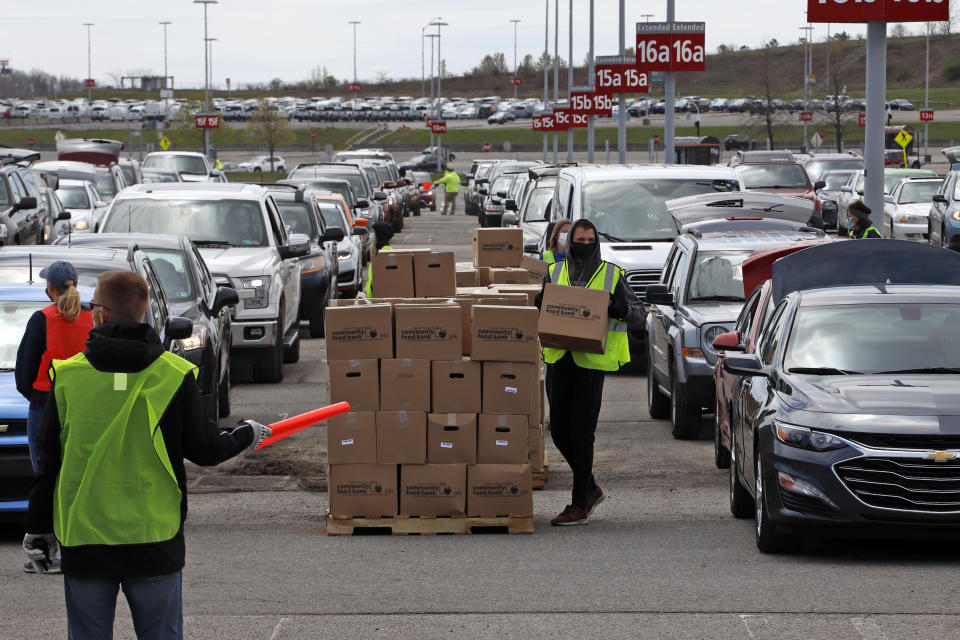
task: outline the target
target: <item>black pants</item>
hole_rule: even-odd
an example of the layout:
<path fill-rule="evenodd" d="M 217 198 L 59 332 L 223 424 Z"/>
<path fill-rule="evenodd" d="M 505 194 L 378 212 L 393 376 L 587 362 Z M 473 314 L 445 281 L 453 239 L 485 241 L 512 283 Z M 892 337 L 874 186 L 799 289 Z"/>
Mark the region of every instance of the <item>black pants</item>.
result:
<path fill-rule="evenodd" d="M 601 405 L 605 372 L 581 368 L 574 363 L 571 355 L 567 353 L 563 358 L 553 365 L 549 391 L 551 432 L 554 443 L 570 467 L 574 475 L 572 497 L 572 504 L 586 509 L 588 498 L 597 486 L 592 472 L 595 435 Z"/>

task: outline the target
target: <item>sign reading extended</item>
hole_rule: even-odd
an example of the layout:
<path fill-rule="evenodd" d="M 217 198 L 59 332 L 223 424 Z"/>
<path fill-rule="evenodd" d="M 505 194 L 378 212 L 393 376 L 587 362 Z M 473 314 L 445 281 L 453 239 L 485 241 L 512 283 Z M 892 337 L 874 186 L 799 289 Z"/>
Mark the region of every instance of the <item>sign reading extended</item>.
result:
<path fill-rule="evenodd" d="M 869 22 L 873 21 L 910 22 L 945 21 L 950 20 L 949 0 L 808 0 L 808 21 L 821 23 L 840 22 Z"/>
<path fill-rule="evenodd" d="M 631 56 L 597 56 L 595 60 L 595 90 L 597 94 L 608 95 L 623 93 L 649 93 L 649 78 L 647 72 L 637 68 L 635 58 Z"/>
<path fill-rule="evenodd" d="M 582 85 L 578 86 L 571 86 L 570 91 L 570 98 L 571 110 L 575 113 L 587 115 L 609 115 L 612 111 L 613 101 L 611 95 L 595 94 L 595 87 L 591 85 Z"/>
<path fill-rule="evenodd" d="M 642 69 L 652 71 L 705 71 L 705 23 L 701 22 L 646 22 L 636 24 L 636 66 Z"/>

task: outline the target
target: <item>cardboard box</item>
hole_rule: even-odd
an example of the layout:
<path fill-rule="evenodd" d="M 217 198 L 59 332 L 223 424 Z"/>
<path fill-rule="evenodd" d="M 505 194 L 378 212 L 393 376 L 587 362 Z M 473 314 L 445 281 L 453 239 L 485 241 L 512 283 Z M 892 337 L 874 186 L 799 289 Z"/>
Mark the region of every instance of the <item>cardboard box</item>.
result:
<path fill-rule="evenodd" d="M 463 516 L 466 511 L 466 464 L 426 464 L 424 465 L 402 465 L 400 472 L 400 514 L 414 516 Z"/>
<path fill-rule="evenodd" d="M 523 231 L 518 228 L 474 228 L 472 239 L 473 261 L 474 267 L 519 267 L 522 261 L 523 253 Z"/>
<path fill-rule="evenodd" d="M 437 413 L 480 413 L 482 406 L 482 364 L 467 359 L 450 361 L 433 361 L 431 374 L 432 386 L 432 412 Z"/>
<path fill-rule="evenodd" d="M 542 284 L 543 280 L 548 274 L 548 263 L 533 257 L 523 255 L 521 262 L 521 267 L 527 270 L 529 274 L 530 282 L 537 284 Z"/>
<path fill-rule="evenodd" d="M 471 335 L 472 319 L 472 307 L 476 304 L 511 306 L 526 306 L 526 299 L 525 295 L 510 294 L 500 295 L 488 289 L 472 289 L 467 292 L 458 292 L 458 297 L 453 300 L 461 307 L 463 355 L 470 356 L 472 341 Z"/>
<path fill-rule="evenodd" d="M 343 360 L 393 358 L 393 329 L 391 305 L 387 304 L 364 304 L 362 305 L 328 307 L 325 313 L 325 329 L 327 356 L 328 361 Z"/>
<path fill-rule="evenodd" d="M 415 293 L 417 298 L 432 297 L 456 296 L 456 285 L 455 257 L 453 252 L 424 252 L 414 254 L 414 273 Z"/>
<path fill-rule="evenodd" d="M 454 360 L 460 358 L 463 350 L 461 338 L 462 326 L 461 307 L 454 303 L 442 305 L 415 305 L 401 304 L 395 305 L 396 325 L 396 357 L 436 360 Z"/>
<path fill-rule="evenodd" d="M 493 415 L 481 414 L 478 418 L 478 431 L 477 460 L 478 464 L 522 464 L 529 462 L 529 450 L 528 417 L 524 415 Z"/>
<path fill-rule="evenodd" d="M 353 411 L 332 417 L 327 422 L 327 460 L 329 464 L 377 464 L 377 438 L 376 413 L 371 411 Z"/>
<path fill-rule="evenodd" d="M 545 470 L 546 457 L 545 446 L 545 432 L 542 425 L 530 426 L 528 433 L 529 439 L 529 460 L 533 471 L 541 472 Z"/>
<path fill-rule="evenodd" d="M 384 411 L 430 411 L 430 361 L 425 359 L 389 359 L 381 361 L 380 409 Z"/>
<path fill-rule="evenodd" d="M 398 512 L 398 465 L 360 464 L 345 464 L 343 465 L 330 465 L 328 477 L 330 515 L 347 517 L 356 516 L 395 516 Z"/>
<path fill-rule="evenodd" d="M 497 305 L 474 305 L 472 309 L 471 330 L 471 356 L 474 360 L 491 361 L 538 362 L 540 358 L 539 341 L 537 337 L 538 313 L 536 307 L 516 307 Z"/>
<path fill-rule="evenodd" d="M 465 270 L 458 270 L 455 275 L 456 279 L 456 285 L 457 289 L 464 288 L 474 288 L 479 286 L 479 276 L 478 271 L 473 269 Z"/>
<path fill-rule="evenodd" d="M 467 474 L 468 483 L 467 516 L 503 516 L 507 515 L 524 517 L 533 515 L 533 497 L 531 468 L 529 464 L 510 465 L 492 464 L 468 465 Z"/>
<path fill-rule="evenodd" d="M 329 361 L 329 383 L 331 404 L 343 401 L 349 402 L 353 411 L 375 411 L 380 410 L 378 361 L 374 359 L 364 359 L 360 360 L 335 360 Z"/>
<path fill-rule="evenodd" d="M 388 297 L 409 298 L 415 297 L 413 261 L 415 254 L 408 252 L 384 251 L 377 254 L 372 260 L 373 290 L 374 296 L 378 298 Z"/>
<path fill-rule="evenodd" d="M 542 344 L 547 347 L 598 354 L 604 353 L 608 329 L 608 315 L 607 311 L 610 301 L 610 295 L 605 291 L 578 287 L 547 284 L 544 291 L 538 326 L 538 333 Z"/>
<path fill-rule="evenodd" d="M 507 267 L 503 268 L 490 268 L 490 285 L 501 284 L 530 284 L 529 272 L 524 269 L 517 267 Z"/>
<path fill-rule="evenodd" d="M 483 362 L 483 393 L 482 406 L 484 414 L 497 415 L 531 415 L 530 423 L 536 423 L 539 416 L 536 365 L 531 363 Z"/>
<path fill-rule="evenodd" d="M 428 463 L 446 464 L 463 463 L 472 464 L 476 463 L 477 445 L 477 415 L 472 413 L 446 413 L 442 414 L 432 413 L 427 415 L 427 459 Z"/>
<path fill-rule="evenodd" d="M 381 411 L 376 413 L 377 459 L 378 464 L 422 464 L 426 462 L 426 411 Z"/>
<path fill-rule="evenodd" d="M 527 284 L 491 284 L 489 289 L 499 294 L 511 294 L 509 295 L 522 294 L 525 296 L 525 306 L 534 306 L 536 296 L 540 293 L 542 285 L 529 283 Z"/>

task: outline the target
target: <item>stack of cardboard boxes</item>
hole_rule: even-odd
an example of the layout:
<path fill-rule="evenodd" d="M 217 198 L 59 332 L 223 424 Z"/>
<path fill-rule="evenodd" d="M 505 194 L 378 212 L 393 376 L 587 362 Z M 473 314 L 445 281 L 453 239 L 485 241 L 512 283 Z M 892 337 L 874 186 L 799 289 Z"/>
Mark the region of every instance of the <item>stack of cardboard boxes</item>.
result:
<path fill-rule="evenodd" d="M 532 516 L 532 468 L 543 467 L 543 385 L 539 362 L 538 313 L 524 293 L 499 293 L 490 289 L 457 293 L 454 254 L 417 250 L 380 253 L 374 261 L 374 300 L 340 301 L 325 312 L 331 402 L 349 401 L 353 410 L 328 421 L 328 445 L 330 512 L 332 517 L 397 516 Z"/>

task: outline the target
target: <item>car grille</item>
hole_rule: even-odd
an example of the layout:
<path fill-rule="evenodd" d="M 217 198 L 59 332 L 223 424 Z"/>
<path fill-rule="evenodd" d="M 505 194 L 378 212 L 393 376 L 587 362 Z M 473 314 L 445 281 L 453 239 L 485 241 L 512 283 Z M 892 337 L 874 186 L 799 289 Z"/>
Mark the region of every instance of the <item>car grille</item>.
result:
<path fill-rule="evenodd" d="M 641 300 L 645 299 L 645 295 L 647 286 L 659 282 L 661 273 L 660 270 L 635 270 L 627 273 L 627 283 L 638 296 Z"/>
<path fill-rule="evenodd" d="M 857 434 L 843 433 L 841 437 L 869 448 L 890 449 L 940 450 L 955 449 L 960 449 L 960 435 L 898 435 L 876 434 Z"/>
<path fill-rule="evenodd" d="M 838 464 L 836 470 L 841 480 L 864 503 L 875 507 L 913 511 L 946 513 L 960 511 L 960 461 L 939 462 L 917 458 L 897 458 L 861 457 Z"/>
<path fill-rule="evenodd" d="M 17 419 L 7 420 L 0 419 L 0 436 L 22 436 L 27 434 L 26 420 L 21 420 Z"/>

